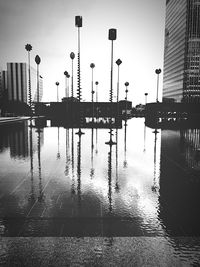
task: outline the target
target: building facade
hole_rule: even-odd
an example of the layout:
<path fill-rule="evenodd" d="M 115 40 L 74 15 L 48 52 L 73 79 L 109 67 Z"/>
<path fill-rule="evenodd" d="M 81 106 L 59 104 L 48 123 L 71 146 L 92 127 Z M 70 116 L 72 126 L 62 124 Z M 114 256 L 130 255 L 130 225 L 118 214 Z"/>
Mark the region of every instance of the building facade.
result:
<path fill-rule="evenodd" d="M 163 83 L 163 101 L 168 102 L 200 103 L 200 0 L 166 0 L 165 41 L 164 60 Z"/>
<path fill-rule="evenodd" d="M 0 99 L 4 96 L 7 89 L 7 71 L 0 71 Z"/>
<path fill-rule="evenodd" d="M 29 103 L 29 99 L 28 95 L 29 87 L 28 82 L 29 84 L 28 77 L 28 67 L 26 63 L 7 63 L 7 77 L 8 87 L 7 85 L 8 93 L 8 100 L 13 101 L 11 100 L 21 101 L 27 103 Z M 37 73 L 35 69 L 31 68 L 31 85 L 32 101 L 37 101 Z M 42 76 L 39 76 L 39 101 L 43 100 L 42 99 L 43 91 L 43 85 Z"/>

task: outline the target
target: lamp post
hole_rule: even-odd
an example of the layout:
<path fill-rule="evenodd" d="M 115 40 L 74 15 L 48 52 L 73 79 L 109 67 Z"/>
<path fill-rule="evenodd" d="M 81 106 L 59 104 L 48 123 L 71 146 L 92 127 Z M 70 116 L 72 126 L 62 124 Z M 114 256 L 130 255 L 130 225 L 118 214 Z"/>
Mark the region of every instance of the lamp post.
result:
<path fill-rule="evenodd" d="M 93 89 L 93 70 L 95 66 L 94 62 L 93 64 L 92 62 L 90 65 L 92 71 L 92 75 L 91 86 L 91 100 L 93 104 L 94 98 L 94 93 L 95 93 Z"/>
<path fill-rule="evenodd" d="M 98 102 L 98 86 L 99 82 L 97 81 L 95 82 L 96 88 L 96 102 Z"/>
<path fill-rule="evenodd" d="M 113 101 L 113 41 L 116 40 L 117 34 L 117 30 L 115 29 L 109 29 L 108 39 L 111 40 L 111 70 L 110 74 L 111 72 L 110 81 L 110 96 L 109 100 L 111 104 Z M 111 146 L 117 143 L 113 142 L 112 137 L 113 133 L 112 135 L 112 119 L 110 116 L 110 132 L 109 130 L 110 136 L 110 140 L 107 142 L 105 143 Z M 111 110 L 112 112 L 112 108 L 111 106 Z"/>
<path fill-rule="evenodd" d="M 116 62 L 116 63 L 118 67 L 118 73 L 117 86 L 117 102 L 119 102 L 119 68 L 122 62 L 121 59 L 118 59 Z"/>
<path fill-rule="evenodd" d="M 148 93 L 143 94 L 145 95 L 145 106 L 147 103 L 147 99 Z"/>
<path fill-rule="evenodd" d="M 32 109 L 32 102 L 31 87 L 31 79 L 30 64 L 30 52 L 32 49 L 32 45 L 30 44 L 26 44 L 25 47 L 26 51 L 27 49 L 28 55 L 28 86 L 29 92 L 28 90 L 29 98 L 29 100 L 28 98 L 30 108 Z M 32 111 L 31 109 L 31 113 L 32 115 Z"/>
<path fill-rule="evenodd" d="M 115 29 L 109 29 L 109 35 L 108 37 L 110 41 L 111 39 L 111 72 L 110 87 L 110 102 L 112 102 L 113 98 L 113 41 L 116 40 L 117 34 L 117 30 Z"/>
<path fill-rule="evenodd" d="M 158 97 L 159 83 L 159 74 L 161 73 L 161 69 L 159 68 L 160 69 L 156 69 L 155 72 L 157 75 L 157 89 L 156 102 L 160 102 L 158 101 Z"/>
<path fill-rule="evenodd" d="M 58 91 L 59 82 L 54 83 L 56 84 L 57 88 L 57 102 L 59 102 L 59 98 Z"/>
<path fill-rule="evenodd" d="M 71 96 L 73 99 L 74 95 L 73 84 L 73 61 L 75 57 L 75 55 L 72 51 L 70 54 L 70 57 L 72 61 L 72 66 L 71 79 Z"/>
<path fill-rule="evenodd" d="M 39 65 L 41 61 L 40 57 L 37 55 L 36 54 L 35 61 L 37 65 L 37 102 L 39 102 Z"/>
<path fill-rule="evenodd" d="M 78 60 L 77 75 L 78 86 L 77 91 L 77 96 L 80 103 L 81 100 L 81 84 L 80 69 L 80 27 L 82 27 L 82 16 L 75 16 L 75 25 L 78 29 Z"/>
<path fill-rule="evenodd" d="M 125 87 L 126 87 L 125 91 L 125 95 L 126 107 L 126 117 L 127 115 L 127 98 L 128 90 L 129 82 L 125 82 Z"/>
<path fill-rule="evenodd" d="M 67 99 L 69 96 L 69 83 L 68 79 L 70 76 L 68 72 L 66 71 L 65 70 L 64 74 L 66 78 L 66 83 L 65 96 Z"/>

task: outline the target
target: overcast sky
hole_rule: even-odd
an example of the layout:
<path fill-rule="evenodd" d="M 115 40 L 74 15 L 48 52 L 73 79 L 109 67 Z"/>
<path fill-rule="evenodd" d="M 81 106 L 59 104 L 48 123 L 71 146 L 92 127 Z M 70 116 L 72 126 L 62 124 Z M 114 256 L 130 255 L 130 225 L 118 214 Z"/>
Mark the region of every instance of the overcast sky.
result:
<path fill-rule="evenodd" d="M 59 92 L 60 98 L 64 96 L 65 80 L 63 72 L 66 70 L 71 74 L 71 60 L 69 55 L 72 51 L 77 55 L 77 29 L 75 26 L 75 16 L 79 15 L 83 17 L 83 26 L 81 29 L 81 84 L 84 100 L 91 100 L 91 72 L 90 63 L 95 63 L 94 76 L 94 81 L 99 81 L 99 101 L 109 101 L 110 75 L 111 41 L 108 40 L 108 30 L 111 28 L 117 28 L 117 39 L 114 43 L 114 62 L 120 57 L 122 61 L 120 68 L 120 99 L 124 99 L 125 95 L 125 88 L 124 84 L 127 80 L 130 83 L 128 97 L 135 104 L 140 103 L 144 103 L 144 93 L 149 92 L 148 101 L 155 101 L 156 95 L 156 79 L 155 68 L 163 68 L 164 35 L 165 13 L 165 0 L 52 0 L 0 0 L 0 66 L 5 70 L 7 62 L 27 62 L 27 53 L 24 46 L 29 42 L 33 47 L 31 54 L 31 65 L 36 68 L 34 59 L 37 54 L 41 57 L 40 72 L 44 79 L 44 94 L 43 101 L 52 101 L 56 100 L 56 81 L 60 81 Z M 116 96 L 117 78 L 117 65 L 114 63 L 113 85 L 114 93 Z M 77 68 L 77 56 L 74 61 L 74 74 L 75 78 L 74 87 L 76 92 L 77 84 L 76 80 Z M 162 80 L 160 83 L 160 94 L 162 90 Z"/>

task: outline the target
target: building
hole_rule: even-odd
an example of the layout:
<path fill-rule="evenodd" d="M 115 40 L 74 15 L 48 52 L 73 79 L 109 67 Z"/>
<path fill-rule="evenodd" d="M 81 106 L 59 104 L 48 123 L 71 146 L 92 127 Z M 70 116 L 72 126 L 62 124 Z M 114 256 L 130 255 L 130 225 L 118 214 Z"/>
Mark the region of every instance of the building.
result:
<path fill-rule="evenodd" d="M 11 100 L 21 101 L 27 103 L 29 102 L 28 95 L 29 87 L 28 82 L 29 84 L 28 77 L 28 67 L 26 63 L 7 63 L 7 71 L 8 91 L 8 100 L 13 101 Z M 31 82 L 32 102 L 37 101 L 37 73 L 35 69 L 31 68 Z M 43 88 L 42 76 L 39 76 L 39 101 L 41 101 L 42 100 Z"/>
<path fill-rule="evenodd" d="M 200 0 L 166 0 L 165 41 L 164 61 L 163 82 L 163 102 L 177 102 L 196 103 L 200 103 Z"/>
<path fill-rule="evenodd" d="M 7 71 L 0 71 L 0 99 L 3 97 L 7 89 Z"/>

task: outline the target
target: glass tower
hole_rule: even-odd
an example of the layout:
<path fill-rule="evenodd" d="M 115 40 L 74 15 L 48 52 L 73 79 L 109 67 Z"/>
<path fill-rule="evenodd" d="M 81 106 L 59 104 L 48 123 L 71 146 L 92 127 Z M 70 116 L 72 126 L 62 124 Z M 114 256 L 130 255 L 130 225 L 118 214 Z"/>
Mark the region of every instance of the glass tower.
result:
<path fill-rule="evenodd" d="M 200 0 L 166 0 L 165 40 L 164 63 L 163 86 L 163 102 L 177 102 L 200 103 Z"/>

